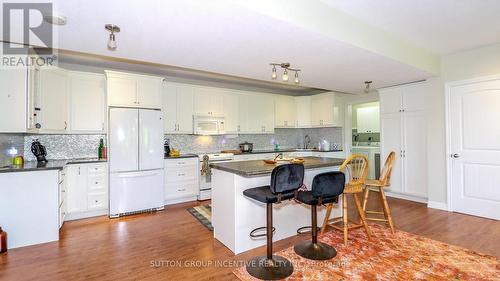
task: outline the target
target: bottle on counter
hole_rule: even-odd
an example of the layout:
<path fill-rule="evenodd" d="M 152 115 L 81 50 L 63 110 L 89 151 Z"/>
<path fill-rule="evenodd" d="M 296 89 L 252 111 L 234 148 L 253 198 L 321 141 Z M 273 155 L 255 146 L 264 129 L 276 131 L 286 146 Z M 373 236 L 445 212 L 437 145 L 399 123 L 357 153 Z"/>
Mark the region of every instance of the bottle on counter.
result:
<path fill-rule="evenodd" d="M 101 137 L 99 146 L 98 151 L 98 158 L 101 159 L 106 159 L 106 146 L 105 148 L 103 137 L 102 139 Z"/>
<path fill-rule="evenodd" d="M 3 253 L 7 252 L 7 233 L 5 231 L 4 232 L 0 226 L 0 254 Z"/>

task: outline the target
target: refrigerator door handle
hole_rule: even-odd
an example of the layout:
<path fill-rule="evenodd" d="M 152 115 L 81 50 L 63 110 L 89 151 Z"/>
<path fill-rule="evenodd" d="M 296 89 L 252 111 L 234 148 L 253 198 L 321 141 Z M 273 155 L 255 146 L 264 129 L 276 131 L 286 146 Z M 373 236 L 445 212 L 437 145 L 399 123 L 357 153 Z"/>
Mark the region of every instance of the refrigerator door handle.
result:
<path fill-rule="evenodd" d="M 144 177 L 148 177 L 155 176 L 157 173 L 157 171 L 142 171 L 140 172 L 136 172 L 119 174 L 119 177 L 122 178 L 133 178 Z"/>

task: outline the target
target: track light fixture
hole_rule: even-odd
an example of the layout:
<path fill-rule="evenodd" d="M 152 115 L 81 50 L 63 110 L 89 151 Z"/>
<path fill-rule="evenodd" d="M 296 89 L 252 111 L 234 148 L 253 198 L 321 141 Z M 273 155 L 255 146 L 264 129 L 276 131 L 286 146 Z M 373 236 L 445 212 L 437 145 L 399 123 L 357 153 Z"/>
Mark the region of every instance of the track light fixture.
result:
<path fill-rule="evenodd" d="M 106 24 L 104 28 L 110 32 L 110 34 L 107 46 L 109 50 L 116 50 L 117 46 L 116 42 L 115 33 L 121 32 L 120 31 L 120 27 L 116 25 L 110 24 Z"/>
<path fill-rule="evenodd" d="M 294 77 L 294 81 L 295 85 L 300 83 L 299 75 L 298 73 L 302 70 L 300 69 L 295 69 L 290 67 L 290 63 L 269 63 L 272 67 L 272 73 L 271 77 L 274 81 L 275 80 L 277 79 L 277 75 L 276 66 L 278 66 L 284 69 L 282 77 L 283 82 L 288 82 L 289 78 L 289 76 L 288 71 L 292 71 L 295 72 Z"/>

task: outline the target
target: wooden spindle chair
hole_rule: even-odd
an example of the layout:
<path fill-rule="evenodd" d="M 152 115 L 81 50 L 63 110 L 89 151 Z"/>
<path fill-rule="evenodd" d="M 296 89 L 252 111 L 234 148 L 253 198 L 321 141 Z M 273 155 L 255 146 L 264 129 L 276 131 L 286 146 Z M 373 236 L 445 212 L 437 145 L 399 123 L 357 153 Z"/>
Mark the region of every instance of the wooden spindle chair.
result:
<path fill-rule="evenodd" d="M 394 234 L 394 225 L 392 217 L 384 190 L 384 188 L 390 186 L 390 179 L 393 165 L 395 161 L 396 155 L 394 151 L 388 155 L 378 180 L 367 180 L 365 184 L 365 190 L 363 204 L 363 211 L 364 211 L 366 220 L 375 221 L 380 221 L 384 222 L 389 225 L 392 233 Z M 379 193 L 383 211 L 368 211 L 366 208 L 370 192 L 371 191 Z M 368 217 L 368 214 L 377 216 L 383 215 L 385 218 L 373 217 Z"/>
<path fill-rule="evenodd" d="M 363 192 L 363 190 L 368 173 L 368 160 L 366 156 L 361 154 L 353 154 L 345 160 L 339 169 L 340 171 L 345 173 L 348 179 L 348 181 L 345 186 L 342 196 L 342 217 L 339 217 L 330 219 L 331 212 L 333 208 L 333 203 L 328 204 L 325 219 L 320 233 L 323 234 L 327 227 L 330 226 L 337 230 L 343 231 L 344 237 L 344 244 L 347 245 L 348 231 L 355 228 L 364 227 L 364 228 L 369 240 L 371 238 L 371 234 L 365 219 L 364 212 L 362 208 L 361 203 L 357 195 Z M 360 221 L 356 223 L 348 220 L 348 206 L 347 197 L 350 193 L 353 196 L 357 210 L 359 215 Z M 341 226 L 336 225 L 341 222 Z"/>

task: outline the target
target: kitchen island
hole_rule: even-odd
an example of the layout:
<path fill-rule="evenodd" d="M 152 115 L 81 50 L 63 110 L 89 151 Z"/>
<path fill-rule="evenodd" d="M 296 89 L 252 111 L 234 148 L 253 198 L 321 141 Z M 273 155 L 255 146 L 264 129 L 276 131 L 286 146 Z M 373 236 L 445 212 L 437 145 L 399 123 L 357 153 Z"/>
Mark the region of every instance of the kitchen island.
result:
<path fill-rule="evenodd" d="M 266 225 L 266 209 L 264 204 L 244 196 L 243 191 L 250 188 L 269 185 L 271 172 L 277 165 L 267 164 L 261 160 L 215 163 L 211 164 L 212 172 L 212 224 L 214 228 L 214 237 L 236 254 L 265 245 L 266 241 L 265 237 L 254 239 L 249 235 L 252 230 Z M 277 204 L 273 204 L 273 222 L 276 229 L 272 241 L 277 241 L 297 234 L 297 230 L 301 227 L 311 225 L 311 211 L 309 206 L 291 200 Z M 337 170 L 345 159 L 314 157 L 304 157 L 305 176 L 304 183 L 309 190 L 314 176 L 321 173 Z M 323 221 L 325 214 L 325 208 L 318 208 L 318 222 Z M 340 216 L 340 207 L 336 204 L 331 216 Z"/>

